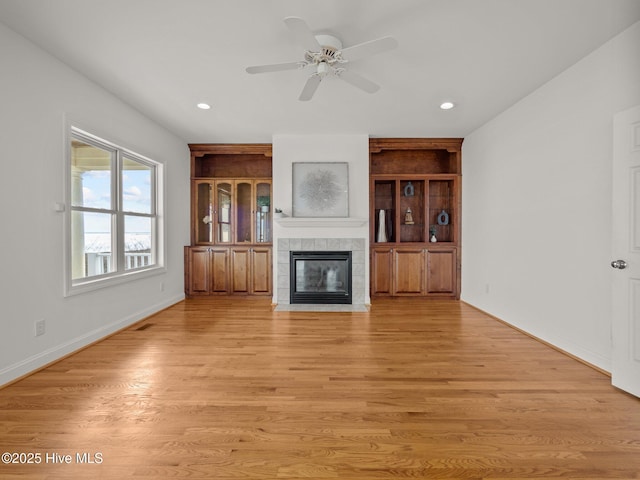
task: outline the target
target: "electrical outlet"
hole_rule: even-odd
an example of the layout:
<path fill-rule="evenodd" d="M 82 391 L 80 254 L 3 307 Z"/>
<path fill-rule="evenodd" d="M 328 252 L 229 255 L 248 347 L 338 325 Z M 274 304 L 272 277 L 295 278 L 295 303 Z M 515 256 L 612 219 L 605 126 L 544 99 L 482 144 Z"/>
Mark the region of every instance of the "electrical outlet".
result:
<path fill-rule="evenodd" d="M 488 283 L 486 283 L 485 288 L 485 293 L 488 294 L 490 293 L 490 284 Z"/>
<path fill-rule="evenodd" d="M 35 322 L 35 336 L 40 336 L 44 335 L 46 330 L 45 327 L 45 320 L 43 319 Z"/>
<path fill-rule="evenodd" d="M 163 292 L 165 288 L 165 286 L 164 282 L 160 282 L 160 291 Z"/>

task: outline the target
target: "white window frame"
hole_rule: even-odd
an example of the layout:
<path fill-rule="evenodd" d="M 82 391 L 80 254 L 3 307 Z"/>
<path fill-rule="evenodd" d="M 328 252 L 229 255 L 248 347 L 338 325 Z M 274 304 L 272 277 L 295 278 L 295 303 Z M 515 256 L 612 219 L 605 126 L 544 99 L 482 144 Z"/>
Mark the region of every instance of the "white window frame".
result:
<path fill-rule="evenodd" d="M 162 164 L 72 125 L 66 127 L 65 182 L 65 226 L 64 230 L 65 296 L 70 296 L 161 274 L 166 272 L 165 263 L 164 241 L 165 237 L 163 217 L 164 179 Z M 99 148 L 114 152 L 115 158 L 112 167 L 115 171 L 111 185 L 112 204 L 110 209 L 99 209 L 81 206 L 74 206 L 71 199 L 72 189 L 71 144 L 72 140 L 78 140 Z M 73 279 L 72 268 L 73 257 L 72 250 L 72 214 L 79 211 L 105 213 L 112 214 L 112 260 L 115 268 L 113 272 L 81 278 Z M 123 206 L 123 195 L 122 186 L 123 174 L 122 167 L 125 157 L 152 168 L 151 181 L 151 212 L 147 213 L 124 211 Z M 151 252 L 152 264 L 128 269 L 125 264 L 125 233 L 124 226 L 125 216 L 137 216 L 151 219 Z"/>

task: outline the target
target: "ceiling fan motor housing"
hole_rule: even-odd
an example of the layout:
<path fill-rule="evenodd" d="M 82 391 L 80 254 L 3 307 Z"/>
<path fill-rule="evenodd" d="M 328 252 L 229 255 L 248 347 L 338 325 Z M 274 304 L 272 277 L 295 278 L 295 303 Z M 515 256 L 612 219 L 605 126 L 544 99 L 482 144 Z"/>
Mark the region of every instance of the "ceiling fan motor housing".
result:
<path fill-rule="evenodd" d="M 320 34 L 322 35 L 315 35 L 316 40 L 322 48 L 320 52 L 307 52 L 305 56 L 308 62 L 319 64 L 320 62 L 324 62 L 331 64 L 338 60 L 338 53 L 342 48 L 342 44 L 339 39 L 331 35 Z"/>

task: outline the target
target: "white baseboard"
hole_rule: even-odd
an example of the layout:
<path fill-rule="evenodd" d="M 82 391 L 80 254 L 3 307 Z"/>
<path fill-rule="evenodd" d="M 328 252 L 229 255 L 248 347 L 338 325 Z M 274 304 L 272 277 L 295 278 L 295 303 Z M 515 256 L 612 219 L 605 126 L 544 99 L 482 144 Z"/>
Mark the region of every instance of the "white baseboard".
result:
<path fill-rule="evenodd" d="M 126 317 L 106 325 L 56 346 L 52 347 L 6 367 L 0 370 L 0 387 L 19 379 L 71 354 L 107 337 L 144 319 L 185 299 L 184 293 L 173 297 L 165 299 L 161 302 L 153 305 Z"/>
<path fill-rule="evenodd" d="M 573 343 L 569 342 L 565 339 L 544 337 L 535 332 L 526 330 L 514 323 L 505 320 L 465 300 L 460 301 L 496 320 L 536 340 L 597 370 L 606 375 L 611 375 L 611 359 L 598 354 Z"/>

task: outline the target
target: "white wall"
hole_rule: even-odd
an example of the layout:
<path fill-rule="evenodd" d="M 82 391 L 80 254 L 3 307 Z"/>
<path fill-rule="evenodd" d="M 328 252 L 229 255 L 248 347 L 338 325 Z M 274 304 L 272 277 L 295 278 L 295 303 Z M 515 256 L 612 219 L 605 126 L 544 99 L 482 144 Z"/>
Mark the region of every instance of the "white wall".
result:
<path fill-rule="evenodd" d="M 349 218 L 362 219 L 358 226 L 340 224 L 339 218 L 332 226 L 314 227 L 304 226 L 290 226 L 284 227 L 275 220 L 273 234 L 274 247 L 280 238 L 365 238 L 365 252 L 368 252 L 369 222 L 369 138 L 367 134 L 351 135 L 289 135 L 281 134 L 273 136 L 273 206 L 281 209 L 291 217 L 292 211 L 292 163 L 297 162 L 347 162 L 349 179 Z M 273 299 L 277 304 L 277 275 L 278 255 L 277 246 L 274 250 L 274 292 Z M 365 285 L 369 286 L 369 261 L 368 254 L 365 263 Z M 369 293 L 367 289 L 365 302 L 370 303 Z"/>
<path fill-rule="evenodd" d="M 463 145 L 463 224 L 462 299 L 601 368 L 610 371 L 611 353 L 610 287 L 611 219 L 612 118 L 615 113 L 640 103 L 640 22 L 636 24 L 467 137 Z"/>
<path fill-rule="evenodd" d="M 0 310 L 0 385 L 12 380 L 183 298 L 183 273 L 182 246 L 189 243 L 189 152 L 185 143 L 85 78 L 0 24 L 0 57 L 3 61 L 0 79 L 0 198 L 2 202 L 2 239 L 0 251 Z M 54 211 L 54 202 L 63 202 L 64 133 L 65 117 L 98 135 L 164 164 L 166 183 L 165 198 L 166 202 L 167 250 L 166 273 L 146 279 L 67 298 L 63 298 L 63 214 Z M 46 335 L 34 337 L 34 322 L 40 319 L 46 320 Z"/>

